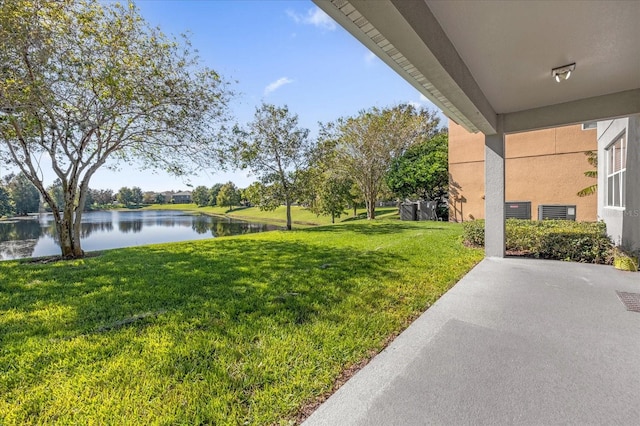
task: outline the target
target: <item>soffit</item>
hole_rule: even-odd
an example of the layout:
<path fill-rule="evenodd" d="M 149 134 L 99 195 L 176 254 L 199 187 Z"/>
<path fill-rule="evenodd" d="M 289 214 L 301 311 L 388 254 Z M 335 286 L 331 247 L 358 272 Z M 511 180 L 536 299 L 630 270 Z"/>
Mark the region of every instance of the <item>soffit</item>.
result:
<path fill-rule="evenodd" d="M 326 12 L 437 105 L 445 114 L 469 130 L 492 134 L 499 130 L 521 131 L 631 114 L 640 111 L 640 1 L 443 1 L 421 0 L 313 0 Z M 551 69 L 576 61 L 576 70 L 568 81 L 557 83 L 551 78 Z"/>

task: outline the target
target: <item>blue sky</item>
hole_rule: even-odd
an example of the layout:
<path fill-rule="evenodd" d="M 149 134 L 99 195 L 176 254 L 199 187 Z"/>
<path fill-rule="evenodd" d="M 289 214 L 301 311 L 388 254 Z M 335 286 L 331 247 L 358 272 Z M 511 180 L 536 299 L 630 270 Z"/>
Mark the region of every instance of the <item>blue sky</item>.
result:
<path fill-rule="evenodd" d="M 322 12 L 311 1 L 223 0 L 137 0 L 137 4 L 143 17 L 151 24 L 159 26 L 165 33 L 176 35 L 187 32 L 193 45 L 199 52 L 202 62 L 234 83 L 233 88 L 238 94 L 233 104 L 233 115 L 242 124 L 251 120 L 256 109 L 263 101 L 280 106 L 287 105 L 292 112 L 298 114 L 300 125 L 311 130 L 311 136 L 315 138 L 319 122 L 328 122 L 373 106 L 388 106 L 403 102 L 414 102 L 437 112 L 434 106 L 354 38 Z M 186 184 L 210 186 L 218 182 L 232 181 L 240 187 L 245 187 L 255 179 L 245 171 L 227 172 L 207 171 L 186 181 L 161 173 L 144 172 L 124 164 L 119 172 L 100 170 L 93 178 L 90 186 L 97 189 L 108 188 L 116 190 L 123 186 L 139 186 L 145 191 L 177 190 L 189 189 Z M 447 125 L 441 114 L 441 125 Z"/>

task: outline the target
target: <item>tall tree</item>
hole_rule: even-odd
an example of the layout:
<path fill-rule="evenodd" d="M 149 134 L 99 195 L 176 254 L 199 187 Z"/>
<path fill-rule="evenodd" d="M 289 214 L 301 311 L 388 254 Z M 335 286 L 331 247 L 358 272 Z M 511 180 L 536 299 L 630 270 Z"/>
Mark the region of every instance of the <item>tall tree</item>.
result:
<path fill-rule="evenodd" d="M 332 223 L 343 214 L 351 202 L 351 189 L 354 183 L 349 176 L 339 171 L 336 162 L 336 154 L 334 141 L 327 140 L 317 144 L 312 150 L 308 167 L 301 174 L 304 184 L 300 196 L 300 201 L 306 205 L 313 212 L 319 215 L 327 215 L 332 217 Z"/>
<path fill-rule="evenodd" d="M 210 200 L 209 198 L 210 196 L 209 189 L 206 187 L 201 185 L 196 187 L 192 192 L 191 196 L 193 201 L 196 205 L 200 207 L 208 205 Z"/>
<path fill-rule="evenodd" d="M 233 151 L 235 155 L 236 164 L 243 169 L 248 169 L 257 176 L 266 192 L 262 199 L 270 199 L 270 203 L 258 206 L 264 209 L 273 209 L 282 203 L 286 206 L 286 226 L 289 231 L 292 227 L 291 205 L 295 200 L 300 185 L 297 172 L 301 170 L 306 166 L 310 144 L 308 137 L 309 130 L 298 127 L 298 116 L 290 112 L 286 106 L 278 107 L 268 104 L 262 104 L 256 111 L 254 118 L 246 130 L 236 129 L 237 138 Z"/>
<path fill-rule="evenodd" d="M 335 217 L 340 218 L 349 205 L 350 199 L 350 190 L 352 186 L 352 182 L 348 179 L 336 174 L 329 173 L 325 176 L 321 186 L 319 188 L 317 202 L 312 210 L 318 214 L 331 216 L 332 223 L 335 223 Z"/>
<path fill-rule="evenodd" d="M 118 202 L 122 204 L 127 207 L 130 206 L 133 202 L 133 193 L 130 187 L 121 187 L 118 192 L 116 197 Z"/>
<path fill-rule="evenodd" d="M 234 206 L 239 205 L 240 201 L 240 194 L 237 188 L 233 182 L 229 182 L 223 185 L 220 189 L 217 196 L 217 206 L 227 206 L 231 210 Z"/>
<path fill-rule="evenodd" d="M 401 198 L 416 197 L 428 200 L 438 200 L 447 194 L 449 182 L 448 165 L 448 133 L 442 132 L 435 136 L 427 139 L 411 147 L 399 157 L 394 160 L 386 177 L 386 181 L 390 190 Z"/>
<path fill-rule="evenodd" d="M 261 182 L 254 182 L 243 190 L 243 194 L 242 196 L 247 202 L 253 206 L 259 206 L 264 204 L 262 197 L 266 192 L 264 186 Z"/>
<path fill-rule="evenodd" d="M 223 184 L 219 183 L 215 183 L 209 190 L 209 205 L 214 206 L 217 204 L 217 196 Z"/>
<path fill-rule="evenodd" d="M 341 118 L 323 127 L 320 134 L 323 139 L 334 139 L 336 148 L 337 166 L 341 172 L 351 176 L 358 186 L 366 203 L 368 219 L 375 219 L 375 204 L 386 174 L 392 161 L 403 154 L 406 149 L 425 139 L 434 136 L 438 131 L 439 119 L 430 112 L 423 109 L 418 110 L 411 105 L 400 105 L 390 108 L 371 108 L 354 117 Z"/>
<path fill-rule="evenodd" d="M 112 190 L 108 189 L 101 190 L 94 190 L 94 200 L 97 205 L 102 206 L 107 206 L 111 204 L 115 199 L 114 195 Z"/>
<path fill-rule="evenodd" d="M 63 256 L 67 258 L 83 257 L 80 241 L 80 222 L 91 177 L 106 164 L 114 166 L 120 161 L 134 161 L 144 168 L 162 168 L 176 175 L 184 175 L 195 169 L 212 165 L 212 148 L 227 116 L 227 103 L 231 95 L 228 87 L 214 71 L 203 67 L 187 41 L 170 38 L 144 21 L 133 4 L 106 3 L 95 0 L 60 1 L 50 0 L 13 0 L 0 2 L 0 159 L 11 161 L 36 187 L 46 202 L 52 207 Z M 47 192 L 40 171 L 42 159 L 49 159 L 51 169 L 61 181 L 64 194 L 64 206 L 59 206 Z"/>
<path fill-rule="evenodd" d="M 165 204 L 167 202 L 166 197 L 163 193 L 159 193 L 155 195 L 155 203 L 161 204 Z"/>
<path fill-rule="evenodd" d="M 143 193 L 141 188 L 139 187 L 135 186 L 131 188 L 131 202 L 137 206 L 138 206 L 142 203 L 143 199 Z"/>
<path fill-rule="evenodd" d="M 24 173 L 20 173 L 12 179 L 8 186 L 8 188 L 13 204 L 13 209 L 18 216 L 25 216 L 29 213 L 38 211 L 40 202 L 39 192 L 29 180 Z"/>

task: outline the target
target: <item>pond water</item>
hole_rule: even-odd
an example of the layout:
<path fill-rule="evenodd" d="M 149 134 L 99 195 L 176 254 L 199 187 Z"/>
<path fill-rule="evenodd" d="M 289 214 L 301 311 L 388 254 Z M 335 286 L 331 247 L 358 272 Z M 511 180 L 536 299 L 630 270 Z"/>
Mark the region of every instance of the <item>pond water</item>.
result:
<path fill-rule="evenodd" d="M 83 250 L 91 251 L 134 246 L 157 243 L 204 239 L 221 236 L 236 235 L 282 229 L 278 226 L 248 222 L 226 218 L 191 214 L 179 211 L 110 211 L 88 212 L 83 214 L 81 228 L 81 242 Z M 0 260 L 6 260 L 40 256 L 59 255 L 60 251 L 52 214 L 46 213 L 32 218 L 0 222 Z"/>

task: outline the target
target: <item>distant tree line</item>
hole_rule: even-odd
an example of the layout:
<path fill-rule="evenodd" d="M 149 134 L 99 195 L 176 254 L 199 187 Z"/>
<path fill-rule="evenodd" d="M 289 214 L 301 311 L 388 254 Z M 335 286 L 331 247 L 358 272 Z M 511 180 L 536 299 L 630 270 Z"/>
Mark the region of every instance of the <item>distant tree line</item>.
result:
<path fill-rule="evenodd" d="M 22 216 L 41 211 L 51 211 L 51 207 L 45 202 L 41 201 L 41 197 L 39 192 L 36 188 L 23 173 L 15 174 L 12 173 L 0 178 L 0 217 L 5 216 Z M 115 199 L 113 191 L 109 189 L 94 189 L 88 188 L 84 206 L 85 211 L 100 209 L 111 207 Z M 64 207 L 64 191 L 60 180 L 57 180 L 45 189 L 49 196 L 56 201 L 56 206 Z"/>

